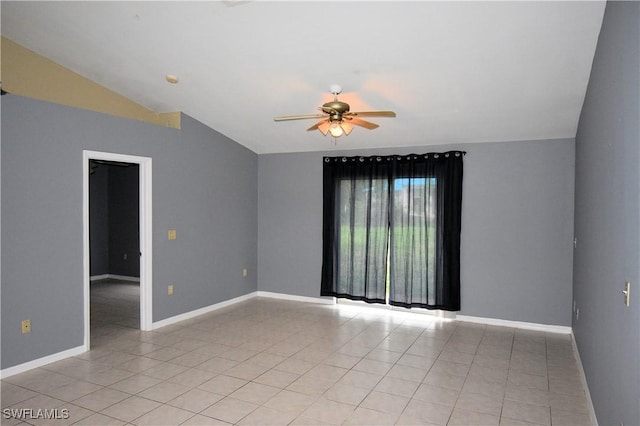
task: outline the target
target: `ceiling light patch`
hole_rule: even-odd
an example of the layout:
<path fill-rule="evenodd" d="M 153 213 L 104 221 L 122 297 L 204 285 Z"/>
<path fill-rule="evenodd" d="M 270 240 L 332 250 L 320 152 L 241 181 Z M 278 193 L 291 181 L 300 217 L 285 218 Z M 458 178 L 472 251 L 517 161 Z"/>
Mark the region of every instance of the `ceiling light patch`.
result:
<path fill-rule="evenodd" d="M 179 78 L 175 75 L 169 74 L 167 74 L 165 78 L 168 83 L 172 84 L 176 84 L 179 82 Z"/>

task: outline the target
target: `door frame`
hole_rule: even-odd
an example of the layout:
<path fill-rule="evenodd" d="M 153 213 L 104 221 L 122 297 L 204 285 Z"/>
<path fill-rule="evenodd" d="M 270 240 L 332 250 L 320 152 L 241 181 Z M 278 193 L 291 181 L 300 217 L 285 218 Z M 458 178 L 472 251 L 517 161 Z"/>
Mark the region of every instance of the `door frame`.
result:
<path fill-rule="evenodd" d="M 90 350 L 90 253 L 89 230 L 89 160 L 97 160 L 110 161 L 139 164 L 139 192 L 140 266 L 140 329 L 147 331 L 152 330 L 152 258 L 152 158 L 113 153 L 83 150 L 83 239 L 84 301 L 84 342 L 85 350 Z"/>

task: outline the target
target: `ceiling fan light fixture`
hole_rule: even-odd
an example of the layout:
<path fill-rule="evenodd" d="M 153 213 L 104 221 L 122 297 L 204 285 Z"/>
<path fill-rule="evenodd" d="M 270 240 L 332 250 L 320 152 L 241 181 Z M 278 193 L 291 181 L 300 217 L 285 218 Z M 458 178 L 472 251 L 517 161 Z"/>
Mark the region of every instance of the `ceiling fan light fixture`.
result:
<path fill-rule="evenodd" d="M 329 131 L 330 127 L 330 123 L 327 121 L 322 123 L 317 126 L 318 129 L 325 137 Z"/>
<path fill-rule="evenodd" d="M 343 131 L 346 136 L 350 136 L 349 135 L 353 129 L 353 125 L 345 121 L 342 121 L 340 125 Z"/>
<path fill-rule="evenodd" d="M 329 129 L 329 133 L 335 138 L 337 138 L 343 135 L 344 134 L 344 130 L 342 129 L 341 124 L 340 122 L 331 122 Z"/>
<path fill-rule="evenodd" d="M 353 125 L 346 121 L 342 120 L 340 121 L 331 121 L 329 128 L 329 132 L 332 137 L 336 138 L 340 137 L 344 135 L 348 136 L 353 129 Z M 325 136 L 326 136 L 326 132 L 323 132 Z"/>

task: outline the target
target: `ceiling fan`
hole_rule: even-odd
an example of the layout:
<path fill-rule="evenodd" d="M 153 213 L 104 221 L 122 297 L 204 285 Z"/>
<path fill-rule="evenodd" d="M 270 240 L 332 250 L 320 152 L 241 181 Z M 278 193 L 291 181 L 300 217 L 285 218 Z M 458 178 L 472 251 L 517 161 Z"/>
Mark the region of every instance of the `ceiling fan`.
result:
<path fill-rule="evenodd" d="M 354 112 L 350 111 L 350 105 L 337 99 L 342 90 L 340 86 L 336 85 L 332 85 L 329 90 L 334 96 L 334 100 L 326 103 L 317 109 L 322 112 L 318 114 L 296 115 L 274 117 L 274 121 L 282 121 L 306 119 L 322 119 L 315 124 L 307 129 L 309 131 L 318 130 L 326 136 L 329 132 L 335 138 L 350 134 L 354 125 L 366 128 L 371 130 L 380 126 L 358 117 L 397 117 L 394 111 L 374 111 Z"/>

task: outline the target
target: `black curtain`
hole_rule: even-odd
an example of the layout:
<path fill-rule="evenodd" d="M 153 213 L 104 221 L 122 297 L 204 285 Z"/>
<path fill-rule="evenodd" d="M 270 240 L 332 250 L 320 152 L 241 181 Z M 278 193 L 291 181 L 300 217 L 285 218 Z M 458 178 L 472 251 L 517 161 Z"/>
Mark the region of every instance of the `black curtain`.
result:
<path fill-rule="evenodd" d="M 462 182 L 462 152 L 439 153 L 396 157 L 392 174 L 396 191 L 391 199 L 390 230 L 391 245 L 390 256 L 390 294 L 389 301 L 391 305 L 455 311 L 460 310 L 460 249 Z"/>
<path fill-rule="evenodd" d="M 326 157 L 324 163 L 323 252 L 323 264 L 321 294 L 325 296 L 333 296 L 365 301 L 371 303 L 386 303 L 386 283 L 387 267 L 389 206 L 389 177 L 392 164 L 380 157 L 336 157 L 332 158 Z"/>
<path fill-rule="evenodd" d="M 456 311 L 460 309 L 460 246 L 463 157 L 464 151 L 415 155 L 362 157 L 324 157 L 323 261 L 321 295 L 341 297 L 373 303 L 386 303 L 388 282 L 388 300 L 391 305 Z"/>

